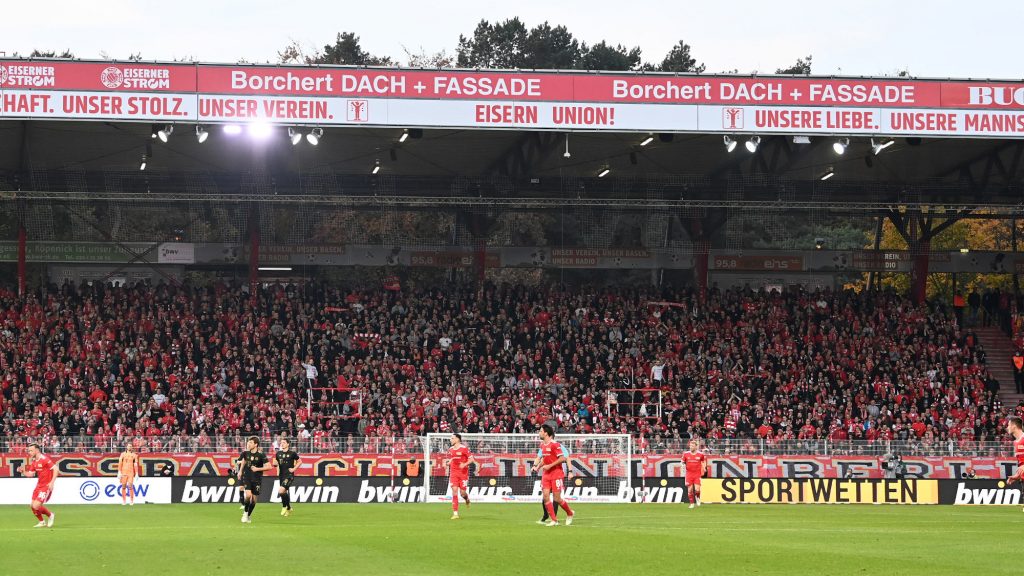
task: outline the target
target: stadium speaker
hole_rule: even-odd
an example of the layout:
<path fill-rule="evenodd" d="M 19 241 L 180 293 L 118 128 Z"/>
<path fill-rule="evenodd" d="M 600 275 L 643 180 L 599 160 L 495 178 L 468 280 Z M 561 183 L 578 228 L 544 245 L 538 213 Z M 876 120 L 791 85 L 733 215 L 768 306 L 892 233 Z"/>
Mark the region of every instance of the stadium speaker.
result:
<path fill-rule="evenodd" d="M 674 138 L 674 134 L 668 133 L 659 133 L 658 136 L 660 142 L 665 143 L 669 143 L 673 142 Z"/>

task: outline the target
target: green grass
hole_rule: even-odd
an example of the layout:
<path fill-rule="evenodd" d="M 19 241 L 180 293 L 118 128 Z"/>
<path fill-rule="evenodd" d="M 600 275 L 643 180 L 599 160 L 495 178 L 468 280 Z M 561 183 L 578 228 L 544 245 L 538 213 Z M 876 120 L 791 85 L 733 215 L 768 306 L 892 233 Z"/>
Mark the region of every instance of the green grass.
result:
<path fill-rule="evenodd" d="M 530 575 L 604 574 L 915 575 L 971 574 L 1000 575 L 1017 571 L 1021 562 L 1017 541 L 1024 519 L 1020 507 L 882 506 L 707 505 L 692 511 L 680 505 L 579 505 L 575 526 L 547 528 L 534 525 L 540 507 L 521 504 L 477 505 L 463 511 L 463 520 L 450 521 L 448 505 L 387 504 L 361 505 L 296 505 L 292 518 L 279 517 L 279 505 L 259 504 L 252 525 L 242 525 L 237 505 L 183 505 L 99 506 L 54 506 L 58 521 L 53 529 L 36 529 L 28 507 L 0 506 L 0 575 L 28 574 L 149 576 L 158 574 L 217 575 L 407 574 L 446 575 L 517 574 Z"/>

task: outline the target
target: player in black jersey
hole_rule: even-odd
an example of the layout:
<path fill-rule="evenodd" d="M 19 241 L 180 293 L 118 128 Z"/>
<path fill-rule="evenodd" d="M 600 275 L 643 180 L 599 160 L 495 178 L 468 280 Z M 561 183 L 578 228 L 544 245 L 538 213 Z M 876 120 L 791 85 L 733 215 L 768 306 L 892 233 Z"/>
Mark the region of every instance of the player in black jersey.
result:
<path fill-rule="evenodd" d="M 247 439 L 246 448 L 235 461 L 238 466 L 237 475 L 244 487 L 244 510 L 241 522 L 250 523 L 260 490 L 263 473 L 272 467 L 266 456 L 260 449 L 260 441 L 256 436 L 252 436 Z"/>
<path fill-rule="evenodd" d="M 294 451 L 290 449 L 290 442 L 285 437 L 280 440 L 280 450 L 277 451 L 274 457 L 275 464 L 278 470 L 279 486 L 278 492 L 281 498 L 282 509 L 281 516 L 290 516 L 291 510 L 290 494 L 289 489 L 293 485 L 295 469 L 297 470 L 301 462 L 300 456 Z"/>

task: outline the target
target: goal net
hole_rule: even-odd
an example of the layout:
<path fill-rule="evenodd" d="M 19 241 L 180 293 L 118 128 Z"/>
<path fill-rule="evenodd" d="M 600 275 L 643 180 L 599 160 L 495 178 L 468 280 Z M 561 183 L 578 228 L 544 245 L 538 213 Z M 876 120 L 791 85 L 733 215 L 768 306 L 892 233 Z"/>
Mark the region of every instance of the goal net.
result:
<path fill-rule="evenodd" d="M 540 450 L 540 441 L 536 434 L 461 434 L 464 443 L 469 449 L 480 466 L 470 466 L 468 491 L 471 502 L 539 502 L 541 498 L 541 476 L 531 470 Z M 620 493 L 632 486 L 632 472 L 630 464 L 632 453 L 631 437 L 627 435 L 596 435 L 560 434 L 555 438 L 568 452 L 568 469 L 563 496 L 570 501 L 589 502 L 620 502 Z M 424 455 L 424 494 L 427 502 L 440 502 L 451 501 L 447 455 L 450 445 L 451 434 L 430 434 L 425 438 Z"/>

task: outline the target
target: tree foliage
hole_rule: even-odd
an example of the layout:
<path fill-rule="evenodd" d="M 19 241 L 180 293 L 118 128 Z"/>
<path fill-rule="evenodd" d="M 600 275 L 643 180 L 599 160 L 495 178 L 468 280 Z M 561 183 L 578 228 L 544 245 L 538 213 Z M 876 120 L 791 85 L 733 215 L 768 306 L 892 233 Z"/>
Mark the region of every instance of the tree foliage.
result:
<path fill-rule="evenodd" d="M 588 49 L 584 44 L 583 51 L 576 68 L 586 70 L 635 71 L 641 70 L 641 51 L 639 47 L 627 48 L 620 44 L 613 46 L 602 40 Z"/>
<path fill-rule="evenodd" d="M 295 40 L 278 53 L 279 62 L 283 64 L 324 64 L 370 66 L 389 66 L 395 64 L 389 56 L 375 56 L 362 49 L 360 42 L 360 37 L 351 32 L 342 32 L 337 34 L 334 44 L 326 44 L 322 50 L 307 51 Z"/>
<path fill-rule="evenodd" d="M 781 68 L 776 70 L 776 74 L 803 75 L 810 75 L 812 70 L 812 56 L 809 55 L 805 58 L 800 58 L 792 65 L 786 68 Z"/>
<path fill-rule="evenodd" d="M 432 53 L 428 53 L 424 48 L 420 47 L 418 52 L 412 52 L 408 47 L 403 47 L 406 57 L 406 66 L 413 68 L 451 68 L 455 66 L 455 57 L 444 50 Z"/>
<path fill-rule="evenodd" d="M 517 17 L 493 24 L 485 20 L 481 20 L 470 37 L 460 35 L 457 52 L 457 62 L 459 67 L 514 69 L 524 67 L 526 59 L 525 55 L 528 33 L 525 25 Z"/>
<path fill-rule="evenodd" d="M 703 63 L 698 64 L 696 59 L 691 55 L 691 47 L 681 39 L 669 52 L 660 64 L 659 70 L 666 72 L 682 72 L 701 73 L 705 71 L 706 67 Z"/>
<path fill-rule="evenodd" d="M 518 17 L 503 21 L 494 23 L 484 20 L 479 22 L 471 35 L 460 35 L 457 50 L 457 65 L 464 68 L 599 70 L 624 71 L 659 70 L 677 72 L 702 72 L 706 68 L 692 56 L 690 46 L 681 40 L 666 56 L 659 66 L 643 63 L 641 48 L 613 45 L 603 40 L 591 45 L 580 41 L 564 26 L 552 26 L 548 21 L 529 29 Z"/>
<path fill-rule="evenodd" d="M 532 69 L 573 69 L 581 56 L 581 46 L 565 26 L 551 27 L 547 21 L 529 30 L 524 47 L 524 67 Z"/>
<path fill-rule="evenodd" d="M 68 49 L 59 52 L 51 50 L 42 51 L 35 48 L 29 55 L 30 58 L 51 58 L 70 59 L 74 59 L 75 55 Z M 18 52 L 13 55 L 18 58 Z"/>
<path fill-rule="evenodd" d="M 978 218 L 961 220 L 950 226 L 931 240 L 930 250 L 934 252 L 955 251 L 963 249 L 983 251 L 1010 251 L 1013 246 L 1013 220 Z M 975 289 L 993 288 L 1012 290 L 1012 274 L 957 273 L 956 281 L 957 293 L 966 294 Z M 953 295 L 953 279 L 950 273 L 931 273 L 928 280 L 927 298 L 951 302 Z M 883 224 L 880 248 L 884 250 L 908 250 L 908 244 L 888 218 Z M 901 293 L 908 293 L 910 288 L 909 273 L 885 273 L 881 279 L 883 288 L 890 288 Z M 866 233 L 865 247 L 871 249 L 874 245 L 874 230 Z M 1018 242 L 1024 239 L 1024 221 L 1016 223 Z M 854 284 L 854 288 L 863 288 L 866 284 L 867 274 L 863 280 Z M 941 219 L 932 224 L 937 227 Z"/>

